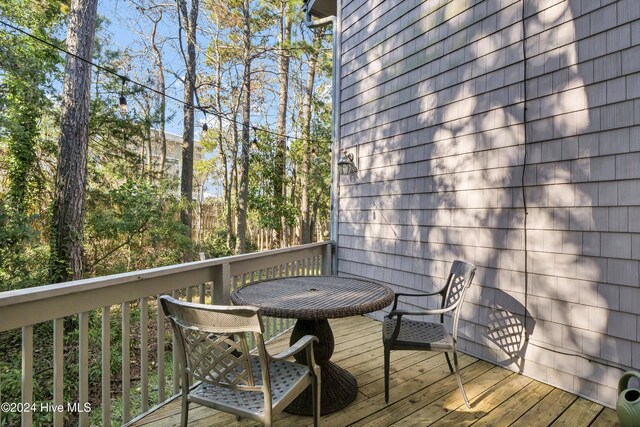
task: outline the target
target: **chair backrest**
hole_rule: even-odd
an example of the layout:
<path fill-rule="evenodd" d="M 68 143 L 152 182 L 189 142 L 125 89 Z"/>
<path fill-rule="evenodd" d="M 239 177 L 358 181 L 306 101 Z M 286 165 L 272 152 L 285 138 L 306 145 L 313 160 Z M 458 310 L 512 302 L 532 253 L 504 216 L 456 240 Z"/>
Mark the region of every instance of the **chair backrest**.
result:
<path fill-rule="evenodd" d="M 463 261 L 455 260 L 452 265 L 444 291 L 442 303 L 442 308 L 453 309 L 453 331 L 454 337 L 457 336 L 457 328 L 460 311 L 467 290 L 471 284 L 476 270 L 476 266 L 472 264 Z M 441 320 L 442 322 L 444 317 L 442 314 Z"/>
<path fill-rule="evenodd" d="M 261 392 L 268 394 L 270 389 L 266 352 L 262 335 L 263 329 L 261 317 L 256 307 L 248 306 L 231 307 L 227 306 L 216 306 L 183 302 L 167 296 L 161 296 L 160 299 L 164 313 L 170 320 L 175 335 L 177 339 L 181 361 L 184 370 L 183 377 L 184 386 L 183 391 L 187 392 L 193 379 L 213 385 L 237 390 Z M 250 357 L 250 335 L 255 340 L 261 365 L 261 374 L 262 384 L 257 383 Z"/>

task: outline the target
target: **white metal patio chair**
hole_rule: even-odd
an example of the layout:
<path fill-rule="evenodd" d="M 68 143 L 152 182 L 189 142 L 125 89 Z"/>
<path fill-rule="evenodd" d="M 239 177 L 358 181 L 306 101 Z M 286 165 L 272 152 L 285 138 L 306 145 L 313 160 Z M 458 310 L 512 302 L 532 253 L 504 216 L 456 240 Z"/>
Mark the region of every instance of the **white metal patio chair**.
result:
<path fill-rule="evenodd" d="M 320 367 L 314 362 L 313 343 L 318 341 L 316 337 L 309 335 L 303 337 L 290 348 L 276 355 L 270 355 L 264 346 L 262 320 L 257 308 L 250 306 L 216 306 L 182 302 L 167 296 L 161 296 L 160 300 L 165 314 L 170 320 L 177 341 L 182 369 L 182 409 L 181 426 L 187 426 L 189 403 L 193 402 L 241 417 L 261 422 L 268 426 L 272 426 L 272 415 L 281 412 L 290 402 L 311 385 L 314 401 L 314 425 L 318 426 L 320 414 Z M 302 350 L 306 351 L 308 366 L 284 360 Z M 249 338 L 252 334 L 258 355 L 250 354 Z"/>
<path fill-rule="evenodd" d="M 458 365 L 457 350 L 457 333 L 460 310 L 465 294 L 473 279 L 476 269 L 474 265 L 466 262 L 456 260 L 452 266 L 446 284 L 441 290 L 431 293 L 396 293 L 392 310 L 384 319 L 383 328 L 385 391 L 385 402 L 389 402 L 389 384 L 390 350 L 420 350 L 444 352 L 450 371 L 456 374 L 458 384 L 466 405 L 471 407 L 463 386 Z M 420 297 L 425 296 L 432 296 L 440 294 L 442 298 L 441 309 L 434 309 L 414 310 L 410 311 L 397 309 L 398 298 L 402 296 Z M 429 322 L 405 319 L 405 316 L 420 315 L 436 315 L 440 314 L 440 322 Z M 444 313 L 452 313 L 453 318 L 452 333 L 448 332 L 444 324 Z M 448 352 L 452 350 L 454 366 L 452 367 Z"/>

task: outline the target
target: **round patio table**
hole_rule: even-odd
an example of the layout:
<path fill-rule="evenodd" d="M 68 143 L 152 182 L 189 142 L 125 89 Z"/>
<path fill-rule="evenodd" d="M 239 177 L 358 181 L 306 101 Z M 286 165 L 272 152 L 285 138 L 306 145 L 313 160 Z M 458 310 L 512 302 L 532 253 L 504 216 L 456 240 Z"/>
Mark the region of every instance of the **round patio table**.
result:
<path fill-rule="evenodd" d="M 291 345 L 305 335 L 314 335 L 320 340 L 314 347 L 314 357 L 321 369 L 321 414 L 327 414 L 343 408 L 355 400 L 358 388 L 356 379 L 349 372 L 330 361 L 334 348 L 334 338 L 328 319 L 359 315 L 379 310 L 391 304 L 395 294 L 385 285 L 367 280 L 346 277 L 326 276 L 305 276 L 273 279 L 246 285 L 232 293 L 231 299 L 235 305 L 252 305 L 261 309 L 261 314 L 274 317 L 298 319 L 290 337 Z M 310 387 L 289 405 L 285 411 L 296 414 L 311 415 L 314 410 Z M 294 357 L 298 362 L 307 364 L 305 353 L 299 353 Z"/>

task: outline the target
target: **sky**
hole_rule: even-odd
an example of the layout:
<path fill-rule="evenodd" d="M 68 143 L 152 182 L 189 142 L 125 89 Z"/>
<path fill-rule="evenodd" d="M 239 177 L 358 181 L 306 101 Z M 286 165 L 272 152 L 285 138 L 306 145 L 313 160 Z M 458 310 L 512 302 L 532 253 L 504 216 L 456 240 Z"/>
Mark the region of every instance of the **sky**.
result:
<path fill-rule="evenodd" d="M 141 36 L 130 29 L 135 27 L 136 20 L 140 14 L 135 9 L 130 0 L 99 0 L 98 13 L 108 19 L 109 23 L 107 29 L 112 39 L 114 46 L 121 50 L 128 49 L 135 52 L 142 50 Z M 255 127 L 266 127 L 266 119 L 273 126 L 277 111 L 277 91 L 262 91 L 264 99 L 262 103 L 255 102 L 253 107 L 263 110 L 260 114 L 252 113 Z M 164 59 L 167 64 L 166 69 L 170 69 L 180 74 L 184 74 L 184 62 L 174 43 L 169 42 L 163 50 Z M 166 131 L 179 135 L 183 134 L 182 114 L 183 104 L 168 99 L 168 109 L 176 113 L 172 121 L 166 124 Z M 167 94 L 179 99 L 183 99 L 182 84 L 168 71 L 165 75 L 167 82 Z M 166 18 L 164 26 L 160 28 L 160 33 L 177 38 L 177 26 L 171 19 Z M 208 40 L 203 32 L 198 32 L 198 47 L 203 50 L 208 44 Z M 196 138 L 200 136 L 199 129 L 205 119 L 203 112 L 196 112 L 197 129 Z M 199 25 L 206 25 L 206 16 L 202 10 L 199 15 Z M 147 35 L 150 27 L 142 30 L 138 24 L 138 29 L 143 37 Z M 213 116 L 208 114 L 207 119 L 211 121 L 210 127 L 215 125 Z M 305 29 L 301 31 L 309 39 L 310 30 Z M 276 68 L 273 62 L 270 66 L 273 72 Z M 172 4 L 173 0 L 166 2 Z M 140 20 L 146 24 L 148 21 Z M 291 130 L 288 135 L 293 135 Z M 296 37 L 300 37 L 299 33 Z"/>
<path fill-rule="evenodd" d="M 117 70 L 118 74 L 128 77 L 127 87 L 132 87 L 136 79 L 151 86 L 146 77 L 136 77 L 136 75 L 148 76 L 152 74 L 153 65 L 139 58 L 140 53 L 147 49 L 143 40 L 149 36 L 151 25 L 150 21 L 139 13 L 133 3 L 137 1 L 144 2 L 144 0 L 98 0 L 98 15 L 105 18 L 99 31 L 100 35 L 111 44 L 105 47 L 113 51 L 130 51 L 134 70 L 121 69 Z M 176 47 L 178 30 L 175 20 L 175 15 L 170 17 L 165 14 L 159 30 L 160 38 L 169 38 L 162 49 L 165 68 L 166 90 L 168 95 L 180 101 L 183 97 L 183 85 L 176 76 L 184 75 L 184 62 L 179 48 Z M 260 91 L 254 91 L 258 97 L 252 106 L 253 113 L 251 125 L 260 128 L 272 128 L 276 120 L 279 90 L 278 85 L 269 83 Z M 172 118 L 166 123 L 166 131 L 178 135 L 183 133 L 182 117 L 184 105 L 179 101 L 167 99 L 167 116 Z M 310 36 L 310 30 L 304 28 L 301 22 L 294 26 L 294 41 L 303 37 L 308 40 Z M 275 79 L 276 65 L 273 60 L 268 58 L 261 61 L 271 79 Z M 205 33 L 201 30 L 198 34 L 198 43 L 199 55 L 209 44 Z M 203 28 L 208 28 L 206 12 L 201 10 L 198 23 Z M 196 111 L 197 129 L 200 129 L 205 119 L 204 112 Z M 268 30 L 259 36 L 267 36 L 274 42 L 275 36 L 272 30 Z M 214 123 L 215 117 L 209 113 L 205 118 Z M 301 69 L 299 78 L 301 82 L 306 76 Z M 148 68 L 141 73 L 137 73 L 135 68 Z M 295 137 L 294 130 L 289 130 L 288 137 Z M 296 76 L 292 76 L 289 83 L 294 84 Z M 202 70 L 202 62 L 200 59 L 198 73 Z M 53 87 L 61 86 L 62 82 L 55 82 Z M 296 129 L 293 123 L 289 123 L 289 129 Z M 167 0 L 167 4 L 172 5 L 175 0 Z M 97 60 L 97 65 L 107 65 L 100 63 L 105 60 Z M 292 65 L 292 71 L 295 72 L 296 65 Z M 134 108 L 130 101 L 129 108 Z M 64 38 L 63 32 L 59 37 Z M 195 137 L 199 137 L 199 130 Z M 319 92 L 325 92 L 326 88 Z M 210 123 L 210 127 L 216 124 Z"/>
<path fill-rule="evenodd" d="M 143 48 L 140 39 L 140 35 L 132 31 L 138 14 L 129 0 L 100 0 L 98 6 L 98 13 L 110 22 L 106 29 L 113 43 L 112 49 L 127 50 L 138 52 Z M 168 99 L 168 108 L 175 113 L 173 120 L 166 123 L 166 131 L 181 136 L 183 132 L 182 117 L 182 104 Z M 167 84 L 167 94 L 182 100 L 182 83 L 169 73 L 165 73 Z M 176 70 L 183 70 L 182 60 L 173 49 L 164 49 L 165 58 L 170 64 L 169 68 Z M 175 31 L 168 19 L 167 24 L 160 30 L 164 32 Z M 202 114 L 195 116 L 198 123 L 205 118 Z M 199 137 L 198 131 L 195 138 Z"/>

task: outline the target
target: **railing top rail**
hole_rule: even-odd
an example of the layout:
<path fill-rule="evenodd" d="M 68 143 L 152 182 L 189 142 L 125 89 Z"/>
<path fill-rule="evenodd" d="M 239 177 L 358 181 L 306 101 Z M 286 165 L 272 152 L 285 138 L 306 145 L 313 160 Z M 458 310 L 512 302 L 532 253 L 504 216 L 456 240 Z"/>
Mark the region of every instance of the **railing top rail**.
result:
<path fill-rule="evenodd" d="M 244 268 L 254 265 L 264 264 L 265 260 L 261 263 L 260 259 L 271 258 L 279 262 L 289 254 L 319 251 L 332 242 L 326 241 L 292 247 L 173 265 L 112 275 L 4 292 L 0 293 L 0 331 L 29 324 L 28 317 L 42 321 L 43 314 L 22 316 L 22 320 L 15 319 L 20 312 L 24 315 L 26 309 L 30 312 L 41 310 L 51 312 L 44 317 L 67 315 L 136 299 L 142 297 L 207 282 L 213 280 L 212 271 L 216 266 L 230 265 L 232 272 L 234 265 Z M 6 321 L 7 317 L 11 313 L 12 321 Z M 291 260 L 296 258 L 292 255 Z"/>
<path fill-rule="evenodd" d="M 20 303 L 33 301 L 39 299 L 96 289 L 115 285 L 153 278 L 210 267 L 218 265 L 231 263 L 299 251 L 301 249 L 325 246 L 331 242 L 321 242 L 279 249 L 197 261 L 186 263 L 110 275 L 55 284 L 51 284 L 24 289 L 0 292 L 0 307 Z"/>

